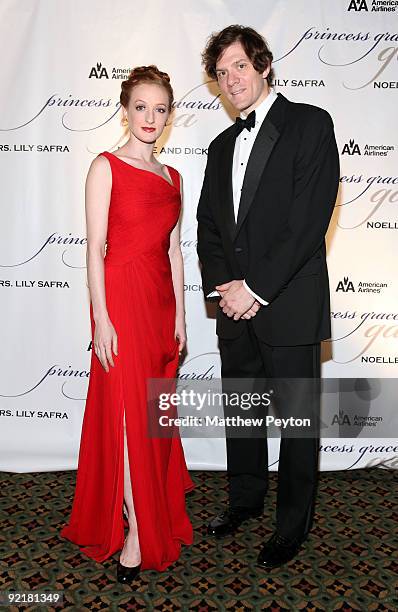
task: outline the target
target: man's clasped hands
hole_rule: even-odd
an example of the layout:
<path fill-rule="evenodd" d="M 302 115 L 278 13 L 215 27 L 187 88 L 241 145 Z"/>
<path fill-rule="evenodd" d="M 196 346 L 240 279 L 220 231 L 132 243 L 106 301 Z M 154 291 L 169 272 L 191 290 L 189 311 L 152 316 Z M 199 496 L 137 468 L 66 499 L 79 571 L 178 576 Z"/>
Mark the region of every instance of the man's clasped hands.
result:
<path fill-rule="evenodd" d="M 243 283 L 243 280 L 234 280 L 216 287 L 216 290 L 221 294 L 221 299 L 219 305 L 227 316 L 235 320 L 244 319 L 251 319 L 256 315 L 261 306 L 261 305 L 246 289 Z"/>

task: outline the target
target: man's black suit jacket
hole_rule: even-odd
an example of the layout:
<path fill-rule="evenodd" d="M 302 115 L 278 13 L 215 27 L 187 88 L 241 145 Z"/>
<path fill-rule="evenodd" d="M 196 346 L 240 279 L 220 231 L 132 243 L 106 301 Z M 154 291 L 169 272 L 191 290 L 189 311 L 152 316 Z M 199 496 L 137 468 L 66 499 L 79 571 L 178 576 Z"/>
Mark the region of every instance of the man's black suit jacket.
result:
<path fill-rule="evenodd" d="M 334 207 L 339 181 L 339 160 L 331 117 L 325 110 L 311 105 L 290 102 L 279 93 L 258 132 L 247 166 L 242 190 L 237 223 L 234 218 L 232 184 L 232 166 L 236 132 L 234 125 L 225 130 L 210 144 L 204 181 L 197 212 L 198 228 L 198 253 L 202 268 L 202 280 L 205 297 L 214 290 L 215 286 L 236 279 L 244 279 L 249 287 L 270 304 L 261 308 L 252 320 L 254 330 L 259 339 L 273 346 L 289 346 L 315 343 L 330 337 L 330 313 L 329 284 L 326 260 L 325 236 Z M 217 308 L 217 333 L 221 338 L 233 339 L 242 333 L 246 320 L 234 321 Z"/>

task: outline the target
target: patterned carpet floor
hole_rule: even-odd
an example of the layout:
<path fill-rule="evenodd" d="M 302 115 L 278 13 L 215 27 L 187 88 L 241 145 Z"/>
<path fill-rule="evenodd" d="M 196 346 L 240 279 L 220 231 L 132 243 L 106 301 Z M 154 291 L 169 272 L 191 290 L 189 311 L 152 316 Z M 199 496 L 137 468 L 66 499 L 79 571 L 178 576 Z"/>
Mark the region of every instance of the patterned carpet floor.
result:
<path fill-rule="evenodd" d="M 197 486 L 187 497 L 188 509 L 195 529 L 195 539 L 193 547 L 185 547 L 179 561 L 163 573 L 148 571 L 142 573 L 134 588 L 118 584 L 115 577 L 118 554 L 101 565 L 83 556 L 75 545 L 60 539 L 59 532 L 69 515 L 76 476 L 75 471 L 21 474 L 0 473 L 0 591 L 62 591 L 63 603 L 58 606 L 0 606 L 0 610 L 135 610 L 171 612 L 175 610 L 202 612 L 212 611 L 287 610 L 397 611 L 398 607 L 397 510 L 397 472 L 375 468 L 366 470 L 321 472 L 314 527 L 309 538 L 296 558 L 285 566 L 266 572 L 256 566 L 256 557 L 263 543 L 273 531 L 276 487 L 276 473 L 271 474 L 271 488 L 264 516 L 247 522 L 234 536 L 218 542 L 206 536 L 206 525 L 210 518 L 222 508 L 227 498 L 227 483 L 225 472 L 190 472 Z"/>

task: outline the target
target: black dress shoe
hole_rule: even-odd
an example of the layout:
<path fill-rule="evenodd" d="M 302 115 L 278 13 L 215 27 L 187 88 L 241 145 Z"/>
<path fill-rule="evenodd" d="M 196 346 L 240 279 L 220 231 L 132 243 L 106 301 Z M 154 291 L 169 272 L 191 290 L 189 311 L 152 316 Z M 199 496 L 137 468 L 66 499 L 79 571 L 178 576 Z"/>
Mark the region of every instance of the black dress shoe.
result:
<path fill-rule="evenodd" d="M 139 574 L 141 567 L 141 563 L 138 565 L 133 567 L 129 567 L 122 565 L 118 560 L 117 567 L 117 581 L 120 583 L 127 584 L 132 582 Z"/>
<path fill-rule="evenodd" d="M 258 565 L 266 569 L 270 568 L 278 567 L 288 562 L 296 556 L 303 542 L 303 539 L 289 539 L 279 535 L 275 532 L 264 546 L 259 555 L 257 561 Z"/>
<path fill-rule="evenodd" d="M 263 507 L 259 508 L 249 509 L 241 508 L 230 508 L 216 516 L 208 525 L 208 534 L 217 538 L 226 536 L 234 533 L 243 522 L 251 518 L 255 518 L 261 516 L 263 513 Z"/>

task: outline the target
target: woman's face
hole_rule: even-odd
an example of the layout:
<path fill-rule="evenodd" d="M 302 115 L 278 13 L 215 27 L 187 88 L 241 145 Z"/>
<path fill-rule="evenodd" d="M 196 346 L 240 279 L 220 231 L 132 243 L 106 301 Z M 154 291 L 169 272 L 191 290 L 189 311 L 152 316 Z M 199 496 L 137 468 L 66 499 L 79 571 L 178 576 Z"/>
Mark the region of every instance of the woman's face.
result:
<path fill-rule="evenodd" d="M 128 107 L 123 112 L 128 121 L 130 133 L 140 141 L 147 144 L 154 143 L 162 133 L 169 114 L 169 99 L 166 89 L 160 85 L 153 83 L 142 83 L 132 88 Z"/>

